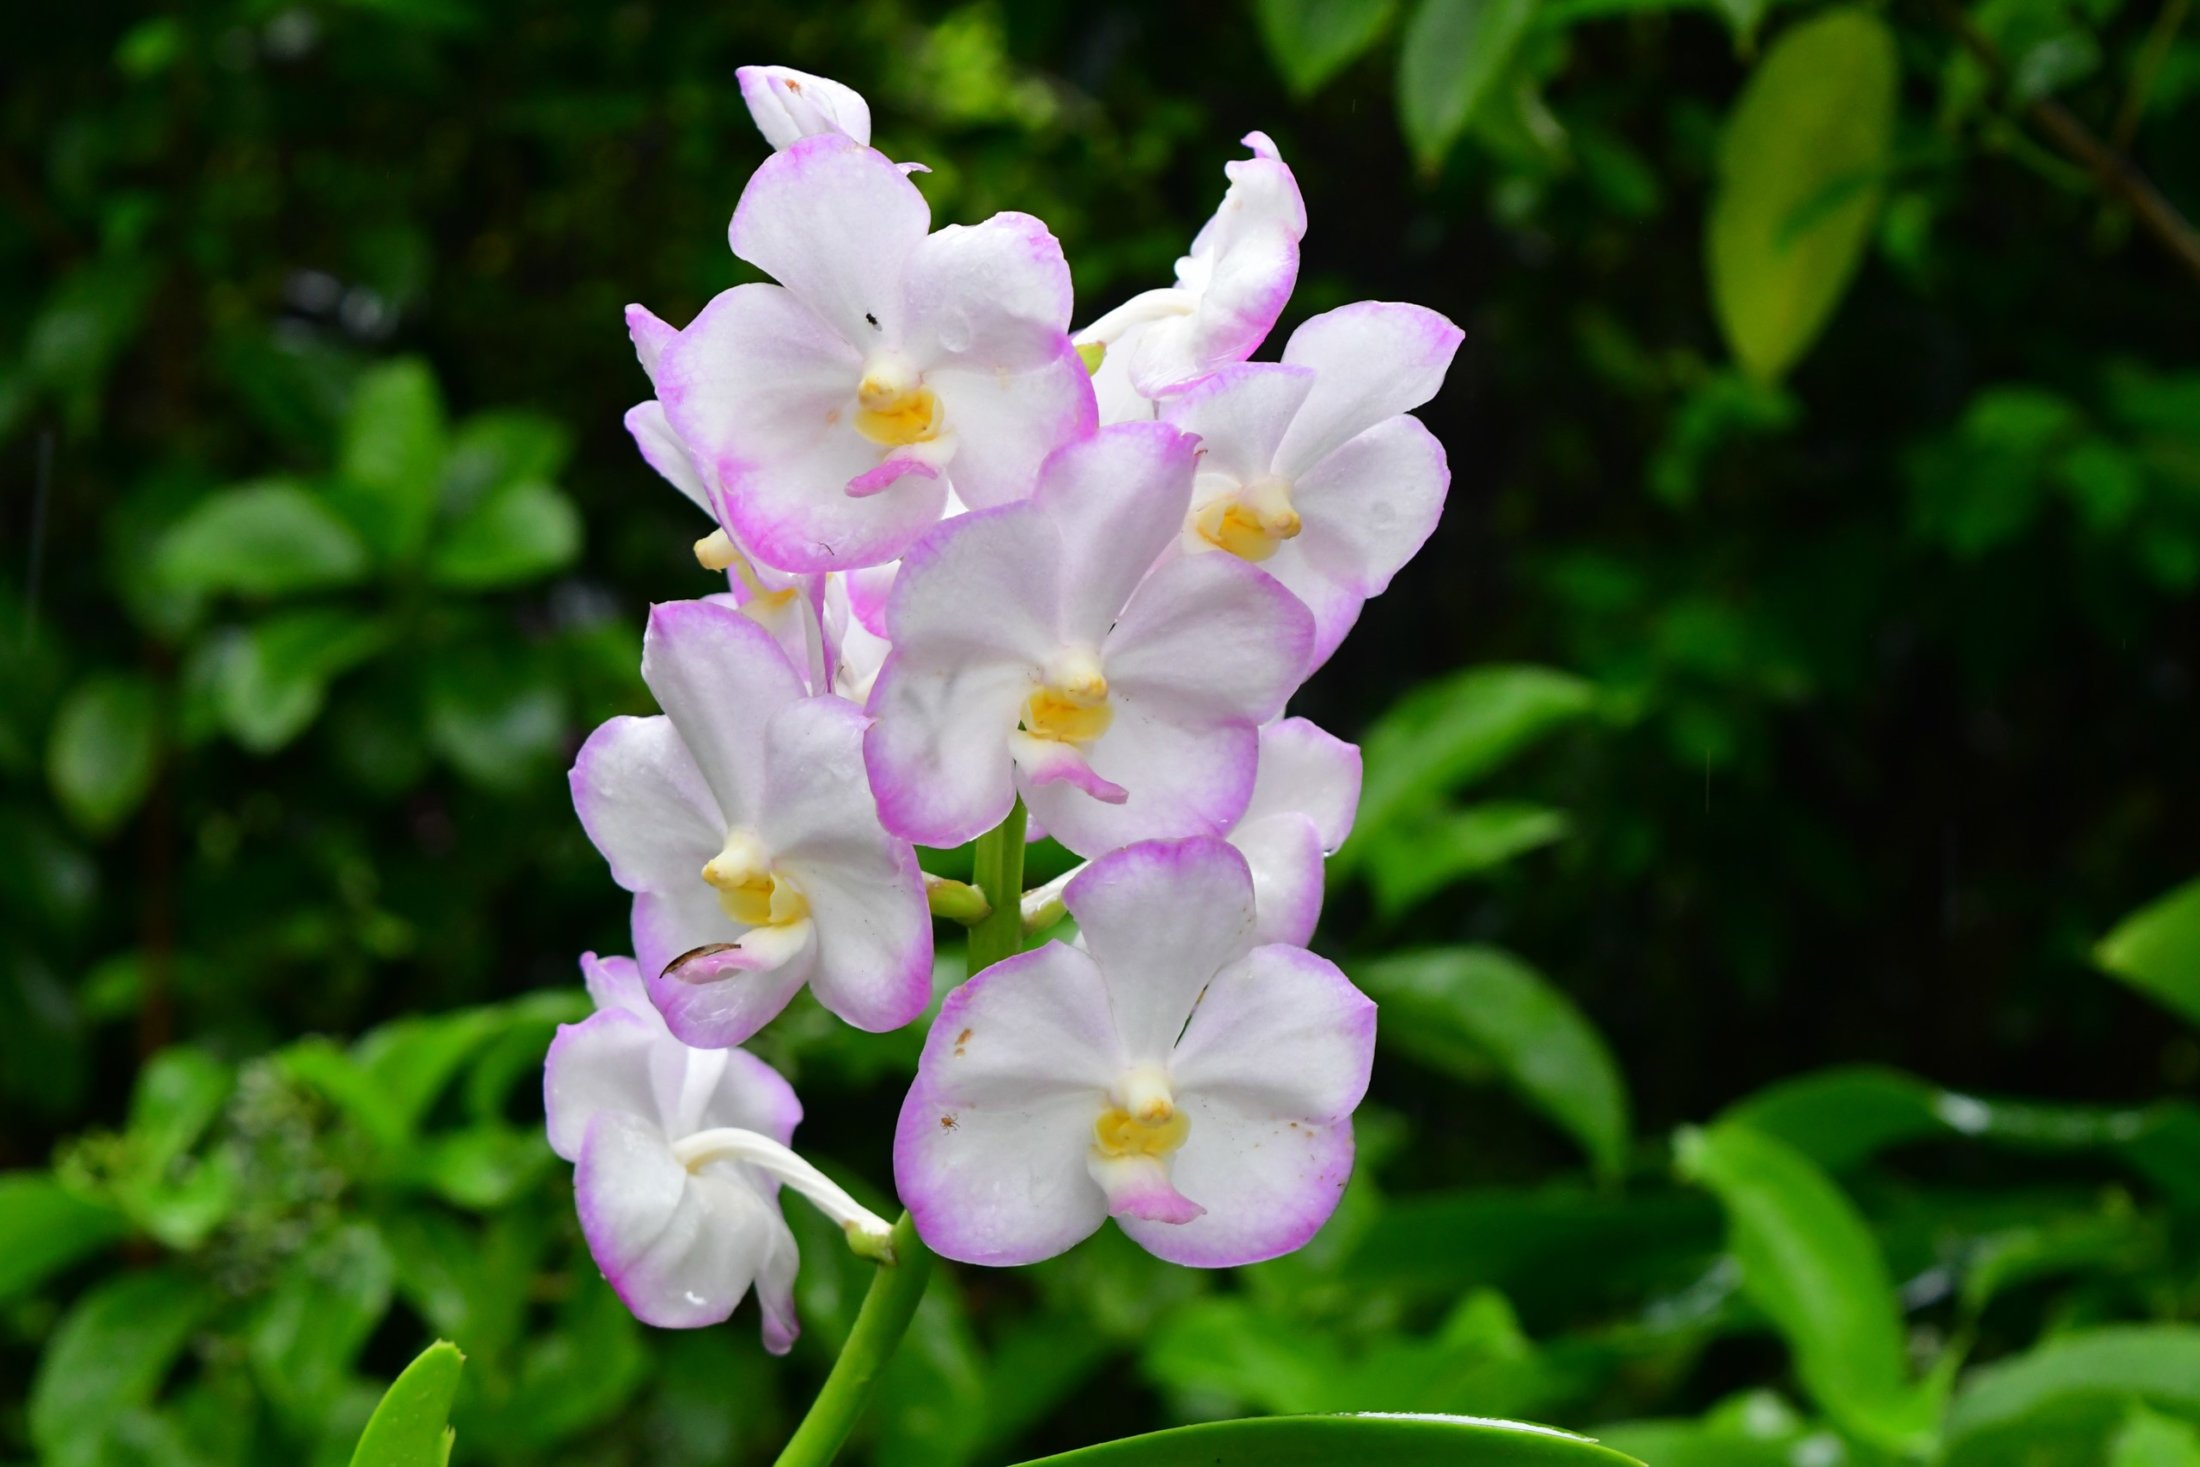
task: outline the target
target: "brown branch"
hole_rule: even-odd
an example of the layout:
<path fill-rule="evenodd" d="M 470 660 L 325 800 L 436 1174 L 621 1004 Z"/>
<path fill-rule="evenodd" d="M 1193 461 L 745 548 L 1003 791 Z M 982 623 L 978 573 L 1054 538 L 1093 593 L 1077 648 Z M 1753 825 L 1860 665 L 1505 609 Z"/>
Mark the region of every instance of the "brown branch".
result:
<path fill-rule="evenodd" d="M 2024 115 L 2061 151 L 2084 168 L 2103 191 L 2129 208 L 2142 225 L 2194 278 L 2200 282 L 2200 234 L 2125 154 L 2105 143 L 2069 110 L 2049 97 L 2027 103 Z M 2007 65 L 1996 47 L 1951 0 L 1936 0 L 1936 9 L 1988 75 L 1996 89 L 2006 92 L 2010 80 Z"/>

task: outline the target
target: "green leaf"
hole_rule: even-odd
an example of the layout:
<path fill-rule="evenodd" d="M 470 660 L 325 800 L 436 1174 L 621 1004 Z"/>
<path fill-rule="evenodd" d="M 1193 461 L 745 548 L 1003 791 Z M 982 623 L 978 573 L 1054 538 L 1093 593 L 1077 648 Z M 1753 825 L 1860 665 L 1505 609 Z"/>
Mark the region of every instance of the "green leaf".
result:
<path fill-rule="evenodd" d="M 215 493 L 177 521 L 157 544 L 153 562 L 156 575 L 175 591 L 271 598 L 355 584 L 369 571 L 369 553 L 358 535 L 323 497 L 296 479 L 266 479 Z"/>
<path fill-rule="evenodd" d="M 537 649 L 500 646 L 492 656 L 486 647 L 464 649 L 441 658 L 429 668 L 426 691 L 426 735 L 437 752 L 471 782 L 494 791 L 519 791 L 548 776 L 569 749 L 565 698 L 553 668 Z"/>
<path fill-rule="evenodd" d="M 457 1347 L 446 1341 L 438 1341 L 420 1354 L 393 1383 L 372 1416 L 351 1460 L 351 1467 L 444 1467 L 450 1456 L 453 1433 L 447 1425 L 464 1358 Z"/>
<path fill-rule="evenodd" d="M 1777 379 L 1802 356 L 1828 321 L 1864 255 L 1890 157 L 1896 101 L 1897 63 L 1894 42 L 1883 21 L 1863 10 L 1836 7 L 1781 34 L 1745 87 L 1725 127 L 1707 233 L 1710 280 L 1718 321 L 1740 366 L 1759 380 Z"/>
<path fill-rule="evenodd" d="M 1360 844 L 1380 838 L 1386 829 L 1428 808 L 1449 792 L 1488 774 L 1554 730 L 1589 713 L 1596 705 L 1596 689 L 1578 677 L 1542 667 L 1497 665 L 1472 668 L 1417 687 L 1379 717 L 1363 743 L 1366 776 L 1353 839 L 1337 857 L 1348 869 Z"/>
<path fill-rule="evenodd" d="M 440 499 L 443 514 L 455 518 L 465 516 L 496 490 L 526 482 L 552 483 L 570 453 L 570 435 L 553 419 L 521 410 L 480 413 L 467 419 L 454 434 L 442 467 Z"/>
<path fill-rule="evenodd" d="M 1535 0 L 1420 0 L 1403 33 L 1397 98 L 1405 133 L 1422 167 L 1432 169 L 1440 165 L 1463 130 L 1506 71 L 1535 13 Z"/>
<path fill-rule="evenodd" d="M 2193 1022 L 2200 1023 L 2200 879 L 2178 888 L 2123 920 L 2095 949 L 2095 960 L 2103 969 Z"/>
<path fill-rule="evenodd" d="M 126 1236 L 129 1230 L 122 1216 L 111 1208 L 74 1195 L 45 1173 L 15 1172 L 0 1175 L 0 1304 L 35 1289 L 45 1278 L 73 1262 Z"/>
<path fill-rule="evenodd" d="M 94 1467 L 107 1461 L 105 1446 L 119 1421 L 151 1402 L 184 1344 L 216 1302 L 205 1284 L 182 1269 L 164 1268 L 112 1277 L 79 1299 L 55 1331 L 39 1361 L 28 1403 L 30 1435 L 46 1467 Z"/>
<path fill-rule="evenodd" d="M 1847 1456 L 1840 1443 L 1822 1428 L 1813 1429 L 1785 1400 L 1765 1390 L 1730 1398 L 1698 1419 L 1620 1423 L 1599 1429 L 1608 1445 L 1661 1467 L 1792 1467 L 1799 1462 L 1842 1461 Z"/>
<path fill-rule="evenodd" d="M 241 632 L 234 632 L 217 648 L 214 689 L 216 705 L 224 726 L 243 748 L 259 753 L 272 752 L 293 740 L 320 714 L 330 680 L 380 651 L 388 641 L 388 629 L 382 622 L 359 613 L 334 609 L 303 609 L 274 615 Z"/>
<path fill-rule="evenodd" d="M 1411 823 L 1390 827 L 1382 840 L 1370 844 L 1367 864 L 1378 907 L 1385 917 L 1394 917 L 1460 879 L 1497 868 L 1526 853 L 1562 839 L 1571 829 L 1566 813 L 1541 805 L 1517 802 L 1485 802 L 1457 810 L 1439 809 Z"/>
<path fill-rule="evenodd" d="M 537 579 L 568 566 L 580 552 L 582 529 L 579 513 L 564 494 L 548 484 L 528 480 L 495 490 L 444 532 L 430 555 L 429 573 L 437 583 L 454 589 L 475 590 L 498 588 Z"/>
<path fill-rule="evenodd" d="M 150 680 L 135 674 L 97 674 L 72 689 L 55 716 L 47 748 L 47 774 L 58 801 L 79 826 L 95 834 L 111 831 L 133 812 L 151 788 L 158 766 L 158 696 Z"/>
<path fill-rule="evenodd" d="M 1910 1386 L 1899 1307 L 1884 1258 L 1860 1214 L 1825 1174 L 1795 1150 L 1742 1124 L 1723 1122 L 1707 1129 L 1682 1132 L 1676 1162 L 1684 1175 L 1713 1191 L 1728 1214 L 1730 1247 L 1741 1268 L 1744 1290 L 1786 1338 L 1805 1386 L 1827 1413 L 1858 1435 L 1895 1452 L 1915 1452 L 1930 1443 L 1940 1404 L 1937 1382 Z"/>
<path fill-rule="evenodd" d="M 1303 99 L 1370 48 L 1390 24 L 1396 0 L 1255 0 L 1255 12 L 1263 40 L 1271 57 L 1293 95 Z"/>
<path fill-rule="evenodd" d="M 288 1262 L 257 1311 L 246 1337 L 247 1352 L 264 1391 L 295 1424 L 309 1429 L 330 1416 L 353 1379 L 351 1371 L 358 1354 L 390 1305 L 394 1269 L 386 1247 L 370 1226 L 354 1224 Z"/>
<path fill-rule="evenodd" d="M 331 493 L 345 514 L 385 563 L 408 562 L 424 546 L 440 495 L 445 447 L 442 407 L 434 379 L 426 365 L 413 359 L 382 364 L 361 376 L 344 424 L 338 481 Z"/>
<path fill-rule="evenodd" d="M 1978 1369 L 1968 1377 L 1948 1416 L 1945 1460 L 1949 1467 L 1995 1467 L 2015 1460 L 2055 1467 L 2095 1464 L 2133 1401 L 2192 1417 L 2200 1416 L 2200 1327 L 2158 1323 L 2075 1330 L 2052 1339 L 2028 1353 Z"/>
<path fill-rule="evenodd" d="M 2132 1410 L 2111 1444 L 2107 1467 L 2200 1467 L 2200 1432 L 2191 1424 L 2141 1408 Z"/>
<path fill-rule="evenodd" d="M 1334 1415 L 1273 1417 L 1209 1423 L 1133 1437 L 1034 1460 L 1023 1467 L 1331 1467 L 1340 1463 L 1382 1463 L 1386 1467 L 1638 1467 L 1634 1460 L 1583 1437 L 1549 1427 L 1455 1417 Z"/>
<path fill-rule="evenodd" d="M 1581 1143 L 1601 1176 L 1615 1177 L 1624 1165 L 1628 1141 L 1628 1101 L 1623 1079 L 1602 1037 L 1566 996 L 1518 958 L 1491 948 L 1463 947 L 1399 955 L 1355 965 L 1353 977 L 1382 1009 L 1377 1031 L 1383 1042 L 1454 1074 L 1476 1080 L 1493 1068 L 1505 1081 Z"/>

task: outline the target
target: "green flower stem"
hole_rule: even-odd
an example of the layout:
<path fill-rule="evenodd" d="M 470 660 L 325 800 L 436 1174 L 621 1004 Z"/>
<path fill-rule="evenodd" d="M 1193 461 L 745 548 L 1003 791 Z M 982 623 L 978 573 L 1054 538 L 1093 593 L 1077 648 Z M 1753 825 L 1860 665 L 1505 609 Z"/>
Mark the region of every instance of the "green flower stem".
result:
<path fill-rule="evenodd" d="M 806 1416 L 777 1459 L 777 1467 L 828 1467 L 845 1442 L 911 1322 L 931 1272 L 932 1258 L 906 1211 L 891 1230 L 890 1257 L 881 1261 L 844 1347 Z M 1026 815 L 1019 799 L 1003 823 L 977 841 L 974 876 L 989 910 L 970 927 L 966 971 L 972 973 L 1022 950 L 1024 934 L 1021 905 Z"/>
<path fill-rule="evenodd" d="M 843 1349 L 806 1416 L 777 1459 L 778 1467 L 827 1467 L 846 1440 L 907 1329 L 922 1296 L 931 1271 L 932 1257 L 917 1235 L 911 1218 L 904 1212 L 890 1235 L 894 1261 L 880 1264 Z"/>

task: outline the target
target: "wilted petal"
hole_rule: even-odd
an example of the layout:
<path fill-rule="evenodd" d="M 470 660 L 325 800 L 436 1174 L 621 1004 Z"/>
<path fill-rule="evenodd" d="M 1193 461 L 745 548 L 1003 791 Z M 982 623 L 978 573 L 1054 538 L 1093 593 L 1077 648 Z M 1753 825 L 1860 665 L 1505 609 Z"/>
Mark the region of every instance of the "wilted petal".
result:
<path fill-rule="evenodd" d="M 956 1261 L 1000 1265 L 1027 1263 L 1059 1254 L 1095 1230 L 1107 1215 L 1106 1195 L 1085 1166 L 1107 1087 L 1121 1066 L 1104 989 L 1090 957 L 1063 944 L 1051 943 L 991 966 L 949 995 L 928 1036 L 916 1081 L 903 1104 L 895 1138 L 895 1185 L 928 1247 Z"/>

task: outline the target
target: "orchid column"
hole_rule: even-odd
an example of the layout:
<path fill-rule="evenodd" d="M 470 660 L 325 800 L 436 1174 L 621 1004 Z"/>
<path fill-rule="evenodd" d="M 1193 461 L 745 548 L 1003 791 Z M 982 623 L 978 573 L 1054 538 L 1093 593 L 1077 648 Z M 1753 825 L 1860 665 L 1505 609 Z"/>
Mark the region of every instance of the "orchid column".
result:
<path fill-rule="evenodd" d="M 1066 1250 L 1111 1220 L 1157 1257 L 1197 1268 L 1241 1265 L 1298 1249 L 1326 1223 L 1352 1170 L 1352 1120 L 1372 1064 L 1375 1008 L 1336 966 L 1310 952 L 1326 859 L 1349 834 L 1360 784 L 1359 752 L 1284 708 L 1433 530 L 1449 483 L 1444 451 L 1409 412 L 1435 394 L 1461 336 L 1447 320 L 1415 306 L 1367 301 L 1306 320 L 1273 363 L 1249 362 L 1288 305 L 1307 222 L 1292 172 L 1262 133 L 1175 274 L 1076 333 L 1064 253 L 1041 221 L 1015 212 L 935 229 L 913 172 L 869 146 L 869 106 L 845 86 L 782 68 L 745 68 L 740 87 L 773 149 L 733 212 L 730 246 L 774 282 L 731 287 L 678 330 L 636 305 L 627 324 L 654 395 L 626 415 L 642 456 L 701 512 L 695 556 L 724 589 L 651 609 L 640 663 L 661 714 L 612 719 L 580 751 L 571 780 L 582 825 L 632 899 L 632 958 L 585 960 L 598 1014 L 559 1032 L 545 1075 L 551 1145 L 573 1163 L 583 1230 L 597 1262 L 638 1318 L 671 1329 L 723 1323 L 753 1288 L 770 1350 L 792 1345 L 795 1245 L 778 1209 L 783 1186 L 824 1210 L 879 1271 L 843 1353 L 781 1462 L 830 1461 L 911 1318 L 934 1252 L 965 1264 L 1012 1267 Z M 739 1048 L 805 989 L 848 1025 L 878 1033 L 937 1014 L 892 1134 L 893 1184 L 908 1210 L 892 1225 L 790 1148 L 802 1109 L 784 1079 Z M 1059 881 L 1024 890 L 1023 850 L 1043 830 L 1086 863 Z M 935 993 L 933 920 L 964 926 L 967 983 Z M 917 851 L 975 841 L 974 883 L 926 874 Z"/>

